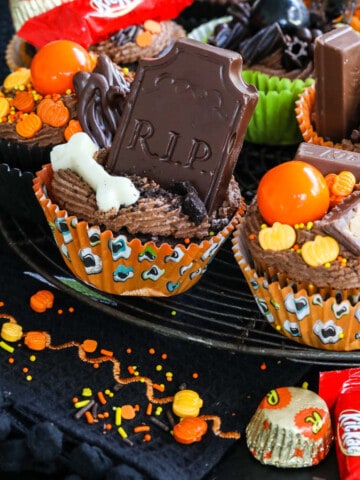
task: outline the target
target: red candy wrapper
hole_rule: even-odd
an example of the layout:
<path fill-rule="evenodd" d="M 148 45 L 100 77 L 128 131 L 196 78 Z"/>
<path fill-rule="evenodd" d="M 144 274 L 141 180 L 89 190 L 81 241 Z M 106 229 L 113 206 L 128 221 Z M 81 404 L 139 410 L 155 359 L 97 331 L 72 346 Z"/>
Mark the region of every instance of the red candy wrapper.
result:
<path fill-rule="evenodd" d="M 335 437 L 335 442 L 337 459 L 339 470 L 341 480 L 360 480 L 360 368 L 352 368 L 343 370 L 320 373 L 319 392 L 319 396 L 325 400 L 332 414 Z"/>
<path fill-rule="evenodd" d="M 91 45 L 106 39 L 114 32 L 131 25 L 138 25 L 149 19 L 159 22 L 176 18 L 184 8 L 191 4 L 194 0 L 114 0 L 110 2 L 106 0 L 74 0 L 58 6 L 27 20 L 18 31 L 17 35 L 35 47 L 40 48 L 51 41 L 61 39 L 72 40 L 87 48 Z"/>

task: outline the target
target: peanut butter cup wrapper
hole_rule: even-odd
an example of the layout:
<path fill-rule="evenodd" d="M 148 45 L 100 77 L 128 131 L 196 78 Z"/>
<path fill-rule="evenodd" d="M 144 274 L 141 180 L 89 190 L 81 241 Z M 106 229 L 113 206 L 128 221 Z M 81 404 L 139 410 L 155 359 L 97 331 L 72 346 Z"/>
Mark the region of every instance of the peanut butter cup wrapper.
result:
<path fill-rule="evenodd" d="M 246 428 L 246 440 L 248 448 L 254 457 L 263 464 L 270 465 L 281 468 L 297 468 L 310 467 L 320 463 L 327 455 L 333 442 L 333 435 L 329 410 L 324 400 L 314 392 L 298 387 L 280 387 L 270 391 L 261 402 Z"/>
<path fill-rule="evenodd" d="M 326 146 L 336 148 L 342 148 L 342 145 L 325 139 L 317 134 L 314 126 L 313 117 L 312 119 L 315 106 L 315 97 L 316 95 L 315 84 L 307 87 L 300 93 L 295 103 L 295 115 L 301 134 L 303 140 L 308 143 L 312 143 L 316 145 Z"/>
<path fill-rule="evenodd" d="M 260 312 L 275 330 L 294 342 L 316 348 L 334 351 L 351 351 L 360 349 L 360 288 L 356 288 L 340 290 L 328 288 L 318 288 L 305 282 L 301 283 L 294 283 L 280 272 L 263 270 L 260 275 L 261 265 L 254 266 L 245 243 L 242 228 L 242 223 L 241 219 L 233 234 L 232 241 L 232 247 L 235 258 L 244 276 L 253 295 Z"/>
<path fill-rule="evenodd" d="M 149 296 L 171 296 L 185 292 L 199 281 L 221 246 L 234 230 L 244 211 L 241 206 L 229 225 L 208 240 L 204 240 L 199 243 L 179 244 L 173 246 L 167 243 L 158 245 L 151 241 L 143 243 L 138 237 L 130 239 L 124 234 L 115 235 L 109 230 L 101 231 L 100 226 L 90 226 L 86 221 L 80 221 L 74 216 L 70 216 L 50 199 L 53 172 L 50 164 L 46 164 L 35 176 L 33 189 L 52 231 L 56 243 L 68 268 L 77 278 L 101 291 L 116 295 Z"/>

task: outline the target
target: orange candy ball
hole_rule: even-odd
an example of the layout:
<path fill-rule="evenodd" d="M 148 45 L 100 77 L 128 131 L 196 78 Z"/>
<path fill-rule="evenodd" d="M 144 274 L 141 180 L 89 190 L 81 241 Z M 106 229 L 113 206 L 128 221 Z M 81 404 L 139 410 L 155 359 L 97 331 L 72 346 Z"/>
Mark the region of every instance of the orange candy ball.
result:
<path fill-rule="evenodd" d="M 90 53 L 80 45 L 75 42 L 68 40 L 56 40 L 47 44 L 36 53 L 30 65 L 31 78 L 34 89 L 39 93 L 43 95 L 56 93 L 63 94 L 69 89 L 73 90 L 73 75 L 79 71 L 92 71 L 95 65 L 94 59 Z"/>
<path fill-rule="evenodd" d="M 303 161 L 291 160 L 277 166 L 266 172 L 259 183 L 257 191 L 257 198 L 259 210 L 266 223 L 271 225 L 275 222 L 292 225 L 318 220 L 328 211 L 330 202 L 330 196 L 328 187 L 324 177 L 318 169 Z"/>

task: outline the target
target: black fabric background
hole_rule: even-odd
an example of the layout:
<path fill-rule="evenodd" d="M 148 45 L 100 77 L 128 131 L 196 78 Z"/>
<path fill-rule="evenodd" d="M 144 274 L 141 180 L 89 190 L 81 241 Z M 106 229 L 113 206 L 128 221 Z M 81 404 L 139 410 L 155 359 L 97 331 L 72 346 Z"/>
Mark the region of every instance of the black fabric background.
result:
<path fill-rule="evenodd" d="M 30 478 L 31 471 L 38 478 L 63 478 L 74 472 L 84 478 L 117 478 L 109 473 L 117 465 L 129 465 L 146 478 L 161 480 L 199 480 L 205 477 L 233 445 L 234 441 L 219 438 L 213 435 L 210 429 L 201 442 L 187 446 L 176 443 L 171 436 L 160 429 L 153 429 L 153 440 L 147 443 L 137 440 L 132 448 L 125 445 L 115 430 L 105 435 L 101 424 L 88 425 L 84 420 L 74 420 L 71 398 L 80 394 L 82 387 L 89 386 L 94 392 L 113 387 L 114 383 L 110 364 L 101 365 L 97 370 L 80 360 L 74 347 L 59 351 L 46 350 L 37 353 L 37 362 L 29 362 L 30 351 L 24 346 L 15 348 L 15 364 L 8 364 L 9 353 L 0 348 L 0 384 L 4 398 L 0 402 L 0 432 L 5 419 L 11 419 L 11 432 L 0 443 L 0 472 L 20 473 L 19 478 Z M 203 413 L 220 415 L 223 421 L 222 430 L 239 430 L 243 433 L 246 425 L 257 405 L 270 388 L 298 384 L 307 374 L 309 366 L 285 360 L 233 354 L 153 334 L 95 311 L 62 292 L 44 284 L 28 272 L 28 268 L 0 238 L 0 301 L 5 303 L 0 309 L 0 313 L 14 316 L 25 332 L 32 330 L 43 330 L 50 333 L 53 345 L 90 338 L 97 339 L 100 348 L 111 349 L 124 367 L 123 376 L 127 375 L 126 367 L 131 363 L 138 365 L 141 373 L 156 379 L 155 365 L 162 362 L 158 355 L 165 352 L 169 355 L 165 368 L 173 372 L 175 381 L 167 388 L 167 394 L 173 394 L 182 382 L 199 393 L 204 401 Z M 64 436 L 62 450 L 55 460 L 44 464 L 29 456 L 25 443 L 35 426 L 49 420 Z M 72 461 L 74 449 L 84 444 L 97 447 L 109 462 L 101 475 L 94 470 L 85 476 Z M 0 0 L 0 75 L 1 83 L 8 71 L 4 59 L 4 50 L 13 33 L 7 2 Z M 147 403 L 142 385 L 136 384 L 119 391 L 112 400 L 114 404 L 137 403 L 143 408 Z M 33 312 L 29 305 L 30 296 L 47 287 L 55 293 L 55 306 L 42 314 Z M 33 381 L 26 381 L 22 366 L 29 366 Z M 127 346 L 133 349 L 131 361 L 126 353 Z M 153 346 L 157 353 L 153 358 L 147 352 Z M 191 378 L 193 372 L 200 373 L 197 381 Z M 262 362 L 266 362 L 267 369 L 261 370 Z M 68 311 L 69 307 L 75 307 L 73 314 Z M 60 307 L 64 314 L 57 314 Z"/>

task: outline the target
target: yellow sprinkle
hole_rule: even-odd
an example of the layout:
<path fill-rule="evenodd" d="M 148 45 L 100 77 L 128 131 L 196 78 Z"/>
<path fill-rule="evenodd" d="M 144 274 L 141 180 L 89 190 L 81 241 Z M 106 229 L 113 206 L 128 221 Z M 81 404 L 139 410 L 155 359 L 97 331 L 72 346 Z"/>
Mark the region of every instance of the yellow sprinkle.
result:
<path fill-rule="evenodd" d="M 82 400 L 74 403 L 74 407 L 78 409 L 79 408 L 81 408 L 89 404 L 90 402 L 90 400 L 88 399 L 84 400 Z"/>
<path fill-rule="evenodd" d="M 177 312 L 174 310 L 172 310 L 171 313 L 172 316 L 175 316 Z"/>
<path fill-rule="evenodd" d="M 129 73 L 129 68 L 128 67 L 124 67 L 123 66 L 122 71 L 124 74 Z"/>
<path fill-rule="evenodd" d="M 87 387 L 84 387 L 82 390 L 82 396 L 88 397 L 92 396 L 92 392 L 91 388 Z"/>
<path fill-rule="evenodd" d="M 344 338 L 344 333 L 340 333 L 339 336 L 339 338 Z"/>
<path fill-rule="evenodd" d="M 155 415 L 159 415 L 157 416 L 161 415 L 161 414 L 163 410 L 164 409 L 160 406 L 158 406 L 155 411 Z"/>
<path fill-rule="evenodd" d="M 139 376 L 139 372 L 137 371 L 135 371 L 134 374 L 134 376 Z"/>
<path fill-rule="evenodd" d="M 30 361 L 32 362 L 36 361 L 36 355 L 31 355 L 29 358 Z"/>
<path fill-rule="evenodd" d="M 304 381 L 302 385 L 303 390 L 304 389 L 308 389 L 309 385 L 307 381 Z"/>
<path fill-rule="evenodd" d="M 173 377 L 173 373 L 171 372 L 166 372 L 165 376 L 168 377 Z"/>
<path fill-rule="evenodd" d="M 162 371 L 163 367 L 162 365 L 157 365 L 156 367 L 156 371 Z"/>
<path fill-rule="evenodd" d="M 32 376 L 31 375 L 27 375 L 26 378 L 27 381 L 31 381 L 32 380 Z"/>
<path fill-rule="evenodd" d="M 330 262 L 326 262 L 324 265 L 325 268 L 330 268 L 331 267 L 331 263 Z"/>
<path fill-rule="evenodd" d="M 120 426 L 118 429 L 118 432 L 122 438 L 127 438 L 128 436 L 126 432 L 123 428 L 123 427 Z"/>
<path fill-rule="evenodd" d="M 309 221 L 306 226 L 307 229 L 310 230 L 313 228 L 314 223 L 311 221 Z"/>
<path fill-rule="evenodd" d="M 121 425 L 122 417 L 122 411 L 121 407 L 116 407 L 115 412 L 115 424 L 116 426 L 120 426 Z"/>
<path fill-rule="evenodd" d="M 267 228 L 269 227 L 265 224 L 262 224 L 260 228 L 263 229 Z"/>
<path fill-rule="evenodd" d="M 274 328 L 276 328 L 276 330 L 280 331 L 282 327 L 279 325 L 278 325 Z"/>
<path fill-rule="evenodd" d="M 15 348 L 9 345 L 5 342 L 4 341 L 0 341 L 0 347 L 5 350 L 9 352 L 9 353 L 13 353 L 15 349 L 13 349 Z"/>

